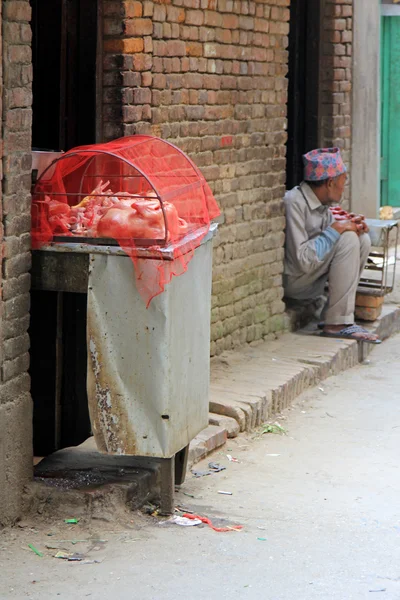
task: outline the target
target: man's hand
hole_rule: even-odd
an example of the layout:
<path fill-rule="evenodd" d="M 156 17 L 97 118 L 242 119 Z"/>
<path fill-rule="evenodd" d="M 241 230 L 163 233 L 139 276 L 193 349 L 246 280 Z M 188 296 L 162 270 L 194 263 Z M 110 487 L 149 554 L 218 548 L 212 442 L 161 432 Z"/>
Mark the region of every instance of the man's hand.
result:
<path fill-rule="evenodd" d="M 332 224 L 331 227 L 335 230 L 341 235 L 345 232 L 349 231 L 353 231 L 359 235 L 363 232 L 363 224 L 358 224 L 351 220 L 347 221 L 337 221 Z"/>
<path fill-rule="evenodd" d="M 362 226 L 362 229 L 360 229 L 362 233 L 367 233 L 369 232 L 369 228 L 365 221 L 365 217 L 362 215 L 349 214 L 350 218 L 351 216 L 351 221 L 357 224 L 358 225 Z"/>
<path fill-rule="evenodd" d="M 357 231 L 358 235 L 369 232 L 369 228 L 365 221 L 364 215 L 358 215 L 354 213 L 349 213 L 340 207 L 339 206 L 331 208 L 331 211 L 334 216 L 335 220 L 339 222 L 354 222 L 357 226 Z M 340 232 L 336 227 L 339 233 L 349 230 L 355 230 L 353 229 L 346 229 Z"/>

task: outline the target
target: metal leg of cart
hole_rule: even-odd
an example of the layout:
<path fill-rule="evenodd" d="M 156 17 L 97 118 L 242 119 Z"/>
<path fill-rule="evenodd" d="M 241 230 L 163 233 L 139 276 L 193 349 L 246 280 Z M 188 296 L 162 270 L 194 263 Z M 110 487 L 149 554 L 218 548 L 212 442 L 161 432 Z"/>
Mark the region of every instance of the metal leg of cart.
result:
<path fill-rule="evenodd" d="M 175 456 L 167 459 L 161 459 L 161 482 L 160 505 L 160 514 L 167 516 L 173 514 L 174 510 L 174 499 L 175 477 Z"/>
<path fill-rule="evenodd" d="M 187 467 L 189 452 L 189 445 L 188 445 L 175 455 L 175 485 L 180 485 L 184 483 L 186 475 Z"/>
<path fill-rule="evenodd" d="M 174 511 L 174 497 L 175 485 L 180 485 L 184 482 L 186 474 L 189 451 L 189 445 L 180 451 L 173 457 L 169 459 L 161 459 L 161 484 L 160 513 L 163 515 L 171 515 Z"/>

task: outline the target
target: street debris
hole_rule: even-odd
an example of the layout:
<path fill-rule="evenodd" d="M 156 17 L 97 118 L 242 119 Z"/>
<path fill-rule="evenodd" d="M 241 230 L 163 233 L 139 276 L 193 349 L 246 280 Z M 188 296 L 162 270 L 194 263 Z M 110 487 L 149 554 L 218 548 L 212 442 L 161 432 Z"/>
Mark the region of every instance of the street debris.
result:
<path fill-rule="evenodd" d="M 153 516 L 157 516 L 158 512 L 158 510 L 157 506 L 149 502 L 142 507 L 142 511 L 146 514 Z"/>
<path fill-rule="evenodd" d="M 275 422 L 275 423 L 264 424 L 262 429 L 260 433 L 261 433 L 261 435 L 267 434 L 269 433 L 282 435 L 286 435 L 286 431 L 279 423 Z"/>
<path fill-rule="evenodd" d="M 45 544 L 46 549 L 53 550 L 60 550 L 67 551 L 67 548 L 58 544 Z"/>
<path fill-rule="evenodd" d="M 267 541 L 267 538 L 259 537 L 258 536 L 257 540 L 262 541 Z"/>
<path fill-rule="evenodd" d="M 227 495 L 233 495 L 233 493 L 232 492 L 224 491 L 218 491 L 218 494 Z"/>
<path fill-rule="evenodd" d="M 194 477 L 198 478 L 206 476 L 211 475 L 211 471 L 205 471 L 191 470 L 191 474 L 192 473 Z"/>
<path fill-rule="evenodd" d="M 183 513 L 187 512 L 188 513 L 193 514 L 193 511 L 190 510 L 185 507 L 178 505 L 175 507 L 175 511 L 178 512 Z"/>
<path fill-rule="evenodd" d="M 278 457 L 281 455 L 279 454 L 268 454 L 265 456 L 274 457 Z"/>
<path fill-rule="evenodd" d="M 383 589 L 369 590 L 370 593 L 375 593 L 386 592 L 386 588 L 381 588 Z"/>
<path fill-rule="evenodd" d="M 225 466 L 221 465 L 218 463 L 210 462 L 208 465 L 209 469 L 213 472 L 219 472 L 225 470 L 226 468 Z"/>
<path fill-rule="evenodd" d="M 198 518 L 193 518 L 188 516 L 189 512 L 184 517 L 176 515 L 173 516 L 169 519 L 160 522 L 160 525 L 163 525 L 169 523 L 175 524 L 181 526 L 187 527 L 201 525 L 202 521 Z"/>
<path fill-rule="evenodd" d="M 75 562 L 79 562 L 83 560 L 85 557 L 83 554 L 79 553 L 71 553 L 59 551 L 53 556 L 56 558 L 62 559 Z"/>
<path fill-rule="evenodd" d="M 80 519 L 73 518 L 69 518 L 71 519 L 64 519 L 64 523 L 69 524 L 78 524 L 79 520 Z"/>
<path fill-rule="evenodd" d="M 43 557 L 43 553 L 36 548 L 33 544 L 28 544 L 28 546 L 37 556 L 42 557 Z"/>
<path fill-rule="evenodd" d="M 229 454 L 226 455 L 229 461 L 232 462 L 239 463 L 240 461 L 236 458 L 233 457 Z"/>
<path fill-rule="evenodd" d="M 220 472 L 226 469 L 226 467 L 218 463 L 210 462 L 208 465 L 209 470 L 205 471 L 201 471 L 192 469 L 191 471 L 194 477 L 198 478 Z"/>
<path fill-rule="evenodd" d="M 243 525 L 239 525 L 224 527 L 217 527 L 212 524 L 211 520 L 206 517 L 202 517 L 202 516 L 185 513 L 183 516 L 189 519 L 193 519 L 193 520 L 197 519 L 201 520 L 201 522 L 206 524 L 210 527 L 215 531 L 218 532 L 239 531 L 243 529 Z"/>

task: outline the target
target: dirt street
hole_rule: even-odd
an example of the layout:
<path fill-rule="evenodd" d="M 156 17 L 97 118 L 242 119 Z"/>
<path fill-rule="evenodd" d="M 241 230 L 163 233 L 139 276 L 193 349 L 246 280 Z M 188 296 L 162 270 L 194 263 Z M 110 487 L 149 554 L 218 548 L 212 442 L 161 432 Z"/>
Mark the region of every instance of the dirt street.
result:
<path fill-rule="evenodd" d="M 400 335 L 374 350 L 368 363 L 329 380 L 303 395 L 280 422 L 288 434 L 242 435 L 194 469 L 206 471 L 209 460 L 225 465 L 226 470 L 198 478 L 190 474 L 177 497 L 177 504 L 193 512 L 208 516 L 219 525 L 244 525 L 241 531 L 216 532 L 206 525 L 184 527 L 173 524 L 160 524 L 161 518 L 136 514 L 128 515 L 119 523 L 93 522 L 89 524 L 44 523 L 38 518 L 12 530 L 0 532 L 0 599 L 65 600 L 88 599 L 147 600 L 218 600 L 361 600 L 373 598 L 400 599 L 400 479 L 399 475 L 400 439 Z M 55 557 L 56 553 L 77 554 L 83 560 L 75 562 Z M 32 544 L 43 556 L 37 556 L 27 544 Z M 229 462 L 228 454 L 240 462 Z"/>

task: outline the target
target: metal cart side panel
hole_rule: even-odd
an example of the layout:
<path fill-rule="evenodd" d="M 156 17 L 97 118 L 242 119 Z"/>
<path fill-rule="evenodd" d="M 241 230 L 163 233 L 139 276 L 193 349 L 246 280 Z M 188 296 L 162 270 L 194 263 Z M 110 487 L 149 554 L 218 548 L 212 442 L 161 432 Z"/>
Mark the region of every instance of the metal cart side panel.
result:
<path fill-rule="evenodd" d="M 137 291 L 132 261 L 126 257 L 96 254 L 90 254 L 88 292 L 88 400 L 93 430 L 98 448 L 104 452 L 169 458 L 186 446 L 208 423 L 209 358 L 212 255 L 212 243 L 210 239 L 197 248 L 185 274 L 173 278 L 162 294 L 153 299 L 148 309 Z"/>

